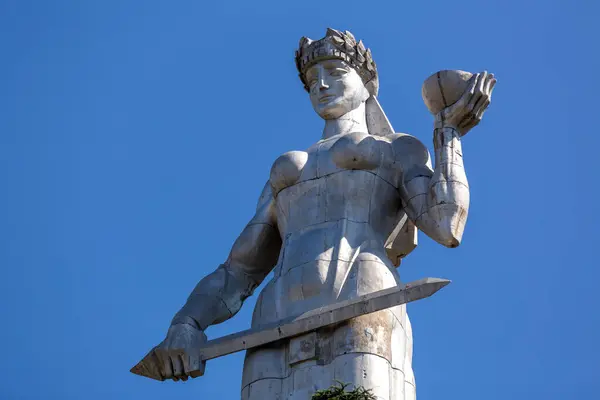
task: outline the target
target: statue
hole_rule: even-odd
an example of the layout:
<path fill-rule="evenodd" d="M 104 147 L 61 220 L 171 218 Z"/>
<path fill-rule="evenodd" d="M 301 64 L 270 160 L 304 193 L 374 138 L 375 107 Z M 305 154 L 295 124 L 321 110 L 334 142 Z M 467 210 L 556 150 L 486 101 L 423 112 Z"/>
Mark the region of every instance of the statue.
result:
<path fill-rule="evenodd" d="M 258 202 L 256 213 L 235 242 L 226 261 L 198 283 L 186 303 L 173 319 L 165 340 L 156 347 L 157 356 L 151 362 L 162 379 L 184 380 L 203 375 L 204 363 L 195 352 L 207 342 L 205 328 L 231 318 L 272 270 L 275 275 L 259 295 L 252 319 L 252 328 L 263 326 L 316 309 L 401 285 L 397 267 L 403 258 L 415 248 L 417 229 L 450 249 L 460 244 L 469 209 L 469 189 L 462 159 L 461 141 L 463 136 L 479 123 L 488 105 L 496 79 L 487 72 L 472 74 L 461 71 L 441 71 L 429 78 L 423 86 L 424 101 L 435 117 L 433 135 L 436 165 L 433 170 L 428 149 L 414 136 L 394 132 L 377 99 L 379 84 L 377 70 L 370 51 L 349 32 L 328 29 L 325 38 L 315 41 L 303 37 L 296 53 L 296 65 L 315 112 L 326 121 L 322 138 L 306 151 L 290 151 L 276 159 Z M 337 381 L 366 388 L 379 399 L 394 400 L 415 399 L 415 383 L 412 367 L 412 331 L 405 305 L 401 304 L 250 349 L 245 357 L 241 396 L 242 400 L 285 399 L 309 399 L 315 392 L 328 388 Z"/>

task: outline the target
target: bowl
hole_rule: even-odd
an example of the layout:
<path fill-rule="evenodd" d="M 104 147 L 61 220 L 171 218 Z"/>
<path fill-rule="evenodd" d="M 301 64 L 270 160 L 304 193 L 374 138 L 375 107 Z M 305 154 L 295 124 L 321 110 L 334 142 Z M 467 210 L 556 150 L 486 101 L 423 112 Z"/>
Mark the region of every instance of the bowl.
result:
<path fill-rule="evenodd" d="M 436 115 L 443 109 L 453 104 L 458 101 L 469 85 L 469 80 L 473 77 L 472 73 L 460 70 L 443 70 L 435 73 L 426 79 L 422 87 L 422 96 L 426 106 L 432 114 Z"/>

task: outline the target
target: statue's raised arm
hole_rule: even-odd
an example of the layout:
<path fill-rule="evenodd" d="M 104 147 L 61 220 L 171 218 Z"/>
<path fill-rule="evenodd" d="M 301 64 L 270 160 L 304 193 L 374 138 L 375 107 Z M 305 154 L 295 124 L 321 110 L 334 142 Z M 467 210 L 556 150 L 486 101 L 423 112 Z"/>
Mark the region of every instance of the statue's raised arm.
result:
<path fill-rule="evenodd" d="M 186 380 L 189 376 L 196 377 L 202 375 L 204 370 L 204 362 L 200 361 L 197 351 L 206 340 L 205 330 L 208 326 L 220 323 L 230 318 L 239 311 L 244 300 L 252 294 L 276 264 L 281 246 L 281 238 L 277 228 L 274 202 L 269 183 L 267 183 L 259 199 L 256 214 L 246 226 L 235 242 L 226 261 L 213 272 L 202 279 L 197 285 L 182 308 L 173 319 L 165 340 L 155 348 L 155 354 L 157 355 L 155 369 L 163 379 Z"/>
<path fill-rule="evenodd" d="M 490 103 L 492 91 L 496 81 L 493 75 L 486 72 L 474 75 L 459 71 L 440 71 L 425 82 L 423 93 L 424 99 L 431 112 L 435 114 L 434 133 L 435 168 L 432 169 L 428 149 L 417 139 L 408 135 L 397 134 L 393 142 L 395 161 L 400 165 L 402 172 L 399 186 L 406 213 L 417 227 L 433 239 L 448 247 L 457 247 L 461 240 L 468 213 L 470 194 L 463 161 L 461 137 L 480 122 L 484 112 Z M 444 78 L 449 76 L 460 83 L 462 77 L 467 88 L 458 100 L 449 106 L 445 106 L 453 93 L 449 90 L 444 94 Z M 437 97 L 430 86 L 438 90 Z M 454 86 L 460 89 L 460 85 L 454 82 Z"/>

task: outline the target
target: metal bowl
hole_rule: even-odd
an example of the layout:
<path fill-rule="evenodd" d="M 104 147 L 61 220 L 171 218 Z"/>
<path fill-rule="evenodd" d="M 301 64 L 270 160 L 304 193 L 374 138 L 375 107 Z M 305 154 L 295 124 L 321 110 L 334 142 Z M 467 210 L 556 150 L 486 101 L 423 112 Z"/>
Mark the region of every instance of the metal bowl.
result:
<path fill-rule="evenodd" d="M 460 70 L 443 70 L 437 72 L 426 79 L 422 87 L 422 96 L 425 103 L 430 112 L 435 115 L 439 113 L 442 109 L 454 104 L 462 95 L 468 86 L 469 80 L 473 77 L 472 73 Z"/>

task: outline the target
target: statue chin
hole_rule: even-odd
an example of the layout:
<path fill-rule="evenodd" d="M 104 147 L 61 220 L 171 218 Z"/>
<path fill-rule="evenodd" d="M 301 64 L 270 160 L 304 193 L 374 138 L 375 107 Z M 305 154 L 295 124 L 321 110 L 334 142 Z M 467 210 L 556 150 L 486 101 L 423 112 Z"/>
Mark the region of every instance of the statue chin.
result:
<path fill-rule="evenodd" d="M 351 102 L 345 101 L 344 97 L 338 97 L 324 104 L 318 104 L 314 107 L 315 111 L 319 116 L 325 120 L 330 120 L 337 119 L 341 117 L 356 108 L 358 107 L 353 108 Z"/>

